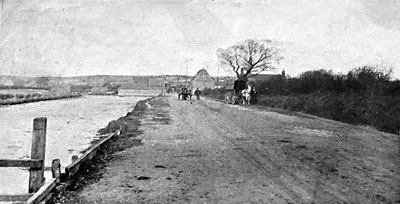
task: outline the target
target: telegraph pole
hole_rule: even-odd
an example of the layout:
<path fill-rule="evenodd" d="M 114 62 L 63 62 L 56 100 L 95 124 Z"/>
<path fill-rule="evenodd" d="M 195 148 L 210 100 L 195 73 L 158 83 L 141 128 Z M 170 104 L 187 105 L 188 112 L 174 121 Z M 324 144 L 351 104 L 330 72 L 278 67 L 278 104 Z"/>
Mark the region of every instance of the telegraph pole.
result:
<path fill-rule="evenodd" d="M 218 89 L 219 87 L 219 71 L 220 67 L 218 65 L 217 68 L 218 66 L 217 73 L 217 82 L 216 85 Z"/>
<path fill-rule="evenodd" d="M 188 88 L 187 85 L 189 84 L 187 84 L 188 70 L 188 64 L 186 64 L 186 70 L 185 83 L 185 87 Z"/>

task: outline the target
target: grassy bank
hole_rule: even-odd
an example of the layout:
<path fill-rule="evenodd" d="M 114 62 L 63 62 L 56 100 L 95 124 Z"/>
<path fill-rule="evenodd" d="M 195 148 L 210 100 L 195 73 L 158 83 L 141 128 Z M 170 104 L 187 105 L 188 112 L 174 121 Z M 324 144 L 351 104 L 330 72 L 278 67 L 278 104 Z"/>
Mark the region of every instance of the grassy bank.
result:
<path fill-rule="evenodd" d="M 349 71 L 347 74 L 335 74 L 330 71 L 322 70 L 311 71 L 305 72 L 298 77 L 290 78 L 276 77 L 256 84 L 257 96 L 257 104 L 260 105 L 292 111 L 296 111 L 318 116 L 343 122 L 353 124 L 369 125 L 383 131 L 397 134 L 400 129 L 400 80 L 390 80 L 390 71 L 383 71 L 373 67 L 366 66 Z M 213 90 L 205 90 L 203 94 L 222 101 L 227 90 L 221 89 L 215 89 Z"/>
<path fill-rule="evenodd" d="M 272 107 L 292 111 L 296 111 L 347 123 L 359 125 L 369 125 L 383 131 L 396 134 L 400 131 L 400 97 L 380 97 L 370 98 L 369 96 L 355 95 L 351 93 L 329 94 L 322 94 L 315 93 L 311 94 L 281 95 L 257 95 L 257 105 Z M 206 92 L 206 96 L 219 100 L 223 100 L 224 96 L 224 92 L 220 90 L 215 90 Z"/>
<path fill-rule="evenodd" d="M 369 125 L 383 131 L 396 134 L 400 131 L 400 96 L 396 97 L 388 97 L 384 96 L 371 98 L 370 96 L 358 95 L 351 93 L 325 94 L 314 93 L 310 94 L 276 95 L 257 95 L 257 105 L 272 107 L 292 111 L 296 111 L 318 116 L 347 123 L 359 125 Z M 223 100 L 224 98 L 225 91 L 220 89 L 221 90 L 210 90 L 205 92 L 206 96 L 219 100 Z"/>
<path fill-rule="evenodd" d="M 351 93 L 327 94 L 315 94 L 306 94 L 282 96 L 283 95 L 260 95 L 258 98 L 258 104 L 260 105 L 284 109 L 292 111 L 298 111 L 317 116 L 352 124 L 359 124 L 372 126 L 382 131 L 396 134 L 400 129 L 400 97 L 384 97 L 386 96 L 370 98 L 369 96 L 355 95 Z"/>
<path fill-rule="evenodd" d="M 13 105 L 27 103 L 43 101 L 52 100 L 56 100 L 60 99 L 71 98 L 79 97 L 82 95 L 78 94 L 58 95 L 53 95 L 55 96 L 50 95 L 32 94 L 26 94 L 28 95 L 20 94 L 15 94 L 17 95 L 9 94 L 0 94 L 0 106 L 3 105 Z"/>

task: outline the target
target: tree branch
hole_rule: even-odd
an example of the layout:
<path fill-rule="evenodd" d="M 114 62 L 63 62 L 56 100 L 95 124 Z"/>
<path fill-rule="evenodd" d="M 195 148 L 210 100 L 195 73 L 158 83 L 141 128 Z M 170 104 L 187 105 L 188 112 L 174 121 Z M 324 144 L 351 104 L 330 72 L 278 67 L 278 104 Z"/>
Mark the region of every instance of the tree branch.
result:
<path fill-rule="evenodd" d="M 263 55 L 262 53 L 259 59 L 258 59 L 256 63 L 254 63 L 254 67 L 256 65 L 267 58 L 267 56 L 264 52 Z"/>
<path fill-rule="evenodd" d="M 219 57 L 223 59 L 227 62 L 238 77 L 242 77 L 240 74 L 242 67 L 245 71 L 244 76 L 246 78 L 249 76 L 254 76 L 265 70 L 274 69 L 271 65 L 273 62 L 281 60 L 278 48 L 274 47 L 270 42 L 272 41 L 259 41 L 248 39 L 243 42 L 236 44 L 225 49 L 219 49 L 217 53 Z"/>

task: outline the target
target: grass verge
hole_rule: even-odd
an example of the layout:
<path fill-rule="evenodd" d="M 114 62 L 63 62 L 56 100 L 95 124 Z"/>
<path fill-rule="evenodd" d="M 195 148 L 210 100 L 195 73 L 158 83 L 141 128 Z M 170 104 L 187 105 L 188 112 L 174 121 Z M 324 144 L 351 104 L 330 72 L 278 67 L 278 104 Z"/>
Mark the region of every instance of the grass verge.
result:
<path fill-rule="evenodd" d="M 299 112 L 356 125 L 366 125 L 374 127 L 382 131 L 390 133 L 397 134 L 400 129 L 400 96 L 395 97 L 381 96 L 372 97 L 368 95 L 355 94 L 350 92 L 346 93 L 331 93 L 321 94 L 317 93 L 305 94 L 279 95 L 261 95 L 257 96 L 257 105 L 262 106 L 281 109 L 288 111 Z M 219 91 L 214 91 L 206 94 L 207 96 L 217 100 L 223 99 L 224 92 Z"/>
<path fill-rule="evenodd" d="M 109 123 L 105 128 L 99 130 L 99 133 L 104 134 L 114 132 L 119 130 L 121 135 L 110 141 L 99 150 L 97 155 L 90 161 L 82 165 L 79 172 L 72 179 L 56 188 L 51 199 L 47 203 L 53 204 L 60 203 L 64 204 L 83 203 L 87 203 L 84 199 L 79 196 L 79 193 L 83 187 L 96 182 L 100 179 L 105 171 L 106 162 L 112 159 L 115 152 L 121 151 L 131 147 L 141 145 L 141 140 L 137 139 L 133 139 L 142 133 L 139 131 L 140 119 L 143 117 L 146 110 L 146 104 L 152 98 L 141 101 L 138 102 L 133 111 L 127 113 L 127 115 Z"/>

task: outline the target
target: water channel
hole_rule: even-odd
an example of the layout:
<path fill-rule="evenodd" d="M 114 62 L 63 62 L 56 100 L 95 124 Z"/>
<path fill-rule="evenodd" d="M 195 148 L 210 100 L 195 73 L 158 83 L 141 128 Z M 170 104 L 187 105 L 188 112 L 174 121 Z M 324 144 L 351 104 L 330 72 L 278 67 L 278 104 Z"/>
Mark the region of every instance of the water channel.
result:
<path fill-rule="evenodd" d="M 37 117 L 47 117 L 46 153 L 45 166 L 51 166 L 52 160 L 58 158 L 64 167 L 70 164 L 72 155 L 81 155 L 84 150 L 91 146 L 91 142 L 99 138 L 97 131 L 107 125 L 109 121 L 117 119 L 133 109 L 137 102 L 145 97 L 93 96 L 84 96 L 78 98 L 38 102 L 25 104 L 0 107 L 0 159 L 22 159 L 30 157 L 30 153 L 33 123 L 33 119 Z M 28 192 L 28 170 L 19 168 L 0 168 L 0 194 L 24 194 Z M 50 172 L 46 172 L 46 177 L 52 176 Z"/>

